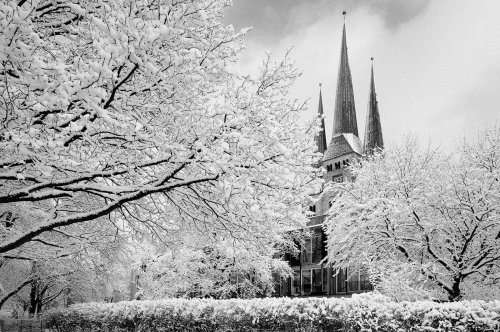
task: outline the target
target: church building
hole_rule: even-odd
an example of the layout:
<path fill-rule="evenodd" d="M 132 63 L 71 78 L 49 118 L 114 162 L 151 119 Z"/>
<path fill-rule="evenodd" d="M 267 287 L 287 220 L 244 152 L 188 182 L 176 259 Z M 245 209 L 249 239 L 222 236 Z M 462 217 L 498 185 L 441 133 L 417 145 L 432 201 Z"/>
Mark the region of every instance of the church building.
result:
<path fill-rule="evenodd" d="M 364 137 L 364 145 L 360 140 L 358 130 L 352 80 L 348 58 L 345 23 L 344 21 L 335 103 L 333 132 L 331 142 L 327 144 L 325 129 L 321 86 L 320 84 L 318 114 L 321 118 L 321 130 L 316 139 L 318 151 L 324 154 L 319 166 L 323 167 L 325 171 L 324 176 L 325 184 L 329 182 L 340 182 L 352 180 L 347 168 L 350 162 L 367 154 L 372 154 L 374 149 L 383 148 L 383 141 L 381 125 L 375 89 L 373 66 L 372 60 L 368 107 Z M 325 219 L 335 197 L 317 194 L 311 198 L 308 208 L 311 214 L 307 225 L 310 235 L 300 246 L 300 254 L 297 258 L 290 255 L 286 257 L 292 267 L 294 274 L 293 278 L 283 281 L 276 291 L 276 295 L 281 296 L 336 295 L 344 295 L 372 290 L 367 273 L 360 271 L 334 270 L 330 267 L 319 263 L 326 255 L 325 243 L 326 239 L 322 226 Z"/>

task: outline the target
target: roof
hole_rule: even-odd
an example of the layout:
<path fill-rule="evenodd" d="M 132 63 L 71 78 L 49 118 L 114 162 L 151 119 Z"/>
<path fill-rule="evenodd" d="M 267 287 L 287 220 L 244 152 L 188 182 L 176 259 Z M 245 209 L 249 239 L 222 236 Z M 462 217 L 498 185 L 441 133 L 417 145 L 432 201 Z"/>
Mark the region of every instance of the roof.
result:
<path fill-rule="evenodd" d="M 362 155 L 363 150 L 363 146 L 359 138 L 355 135 L 351 133 L 347 133 L 343 134 L 340 134 L 333 137 L 329 145 L 327 150 L 324 155 L 323 160 L 324 161 L 339 157 L 353 152 Z"/>
<path fill-rule="evenodd" d="M 372 63 L 371 74 L 370 87 L 368 108 L 367 115 L 365 132 L 364 143 L 364 152 L 367 154 L 371 154 L 375 148 L 383 148 L 384 145 L 383 140 L 381 124 L 380 117 L 376 95 L 375 88 L 373 66 L 373 61 Z"/>
<path fill-rule="evenodd" d="M 318 152 L 323 153 L 326 151 L 327 147 L 326 134 L 325 130 L 325 126 L 323 114 L 323 107 L 321 89 L 320 87 L 319 101 L 318 110 L 318 116 L 321 118 L 320 123 L 321 128 L 319 133 L 316 135 L 315 140 L 318 148 Z M 321 83 L 320 86 L 321 88 Z"/>
<path fill-rule="evenodd" d="M 352 133 L 358 137 L 358 132 L 356 114 L 353 88 L 352 83 L 352 79 L 348 59 L 345 23 L 343 29 L 340 60 L 338 73 L 334 117 L 333 136 L 344 133 Z"/>

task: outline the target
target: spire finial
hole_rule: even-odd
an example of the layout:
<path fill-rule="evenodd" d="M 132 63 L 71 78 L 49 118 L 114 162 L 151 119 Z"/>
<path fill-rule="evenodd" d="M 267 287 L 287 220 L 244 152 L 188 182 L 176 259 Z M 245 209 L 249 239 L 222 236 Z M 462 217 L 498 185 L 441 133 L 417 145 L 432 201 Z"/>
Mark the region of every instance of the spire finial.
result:
<path fill-rule="evenodd" d="M 371 60 L 373 64 L 374 58 L 375 57 L 371 57 Z"/>
<path fill-rule="evenodd" d="M 320 90 L 321 90 L 322 84 L 323 83 L 319 83 Z"/>
<path fill-rule="evenodd" d="M 342 14 L 344 17 L 344 21 L 345 23 L 345 18 L 347 13 L 346 10 L 343 10 Z"/>

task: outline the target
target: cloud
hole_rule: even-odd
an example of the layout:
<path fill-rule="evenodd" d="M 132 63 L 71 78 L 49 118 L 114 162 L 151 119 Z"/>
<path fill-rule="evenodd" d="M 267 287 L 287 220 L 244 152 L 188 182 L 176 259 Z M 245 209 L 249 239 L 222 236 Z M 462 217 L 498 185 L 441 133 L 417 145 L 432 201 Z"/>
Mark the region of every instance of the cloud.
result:
<path fill-rule="evenodd" d="M 256 28 L 249 39 L 256 39 L 263 44 L 270 45 L 279 41 L 285 36 L 293 34 L 297 31 L 333 15 L 340 17 L 344 8 L 349 13 L 360 8 L 369 8 L 372 13 L 380 16 L 384 21 L 385 26 L 391 29 L 396 29 L 401 25 L 412 20 L 424 11 L 428 6 L 430 0 L 406 0 L 402 1 L 388 0 L 344 0 L 340 1 L 322 0 L 309 0 L 305 1 L 287 0 L 234 0 L 234 5 L 228 9 L 225 20 L 227 24 L 233 24 L 236 29 L 252 26 Z"/>
<path fill-rule="evenodd" d="M 374 11 L 382 16 L 386 27 L 393 29 L 397 29 L 403 24 L 409 22 L 425 11 L 428 7 L 430 3 L 430 0 L 407 0 L 403 1 L 387 0 L 379 0 L 377 1 L 362 1 L 358 2 L 358 5 L 367 5 Z"/>
<path fill-rule="evenodd" d="M 281 0 L 265 1 L 247 1 L 258 6 L 248 12 L 248 25 L 252 25 L 252 15 L 260 16 L 255 20 L 272 29 L 259 32 L 258 24 L 247 40 L 247 50 L 243 53 L 238 67 L 243 71 L 252 72 L 261 62 L 264 51 L 269 50 L 278 58 L 288 47 L 294 46 L 293 56 L 296 60 L 296 65 L 304 72 L 292 91 L 292 95 L 301 100 L 309 99 L 310 111 L 303 115 L 306 120 L 316 115 L 319 89 L 318 83 L 323 82 L 323 99 L 326 115 L 327 135 L 331 135 L 336 84 L 343 19 L 341 13 L 343 5 L 348 5 L 347 37 L 360 136 L 363 136 L 367 104 L 370 67 L 370 57 L 375 56 L 375 80 L 385 141 L 396 141 L 403 134 L 410 132 L 417 133 L 423 141 L 429 139 L 449 150 L 464 133 L 476 133 L 488 123 L 492 124 L 500 120 L 500 94 L 498 90 L 500 83 L 500 22 L 497 14 L 500 10 L 500 1 L 481 0 L 473 2 L 462 0 L 452 2 L 438 1 L 360 1 L 341 2 L 321 0 L 307 1 L 291 1 Z M 272 17 L 277 17 L 274 22 L 267 22 Z M 243 1 L 235 0 L 235 6 Z M 260 3 L 264 8 L 257 8 Z"/>

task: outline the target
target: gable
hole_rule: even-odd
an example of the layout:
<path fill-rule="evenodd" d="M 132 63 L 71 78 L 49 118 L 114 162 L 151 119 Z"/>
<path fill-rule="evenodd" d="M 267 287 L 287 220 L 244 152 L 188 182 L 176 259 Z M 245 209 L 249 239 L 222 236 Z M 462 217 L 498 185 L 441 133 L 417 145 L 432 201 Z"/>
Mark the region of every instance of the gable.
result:
<path fill-rule="evenodd" d="M 334 136 L 328 146 L 327 150 L 324 155 L 323 160 L 324 161 L 342 156 L 343 155 L 351 153 L 356 153 L 360 155 L 362 154 L 362 146 L 361 142 L 357 136 L 351 133 L 346 134 L 342 134 Z"/>

